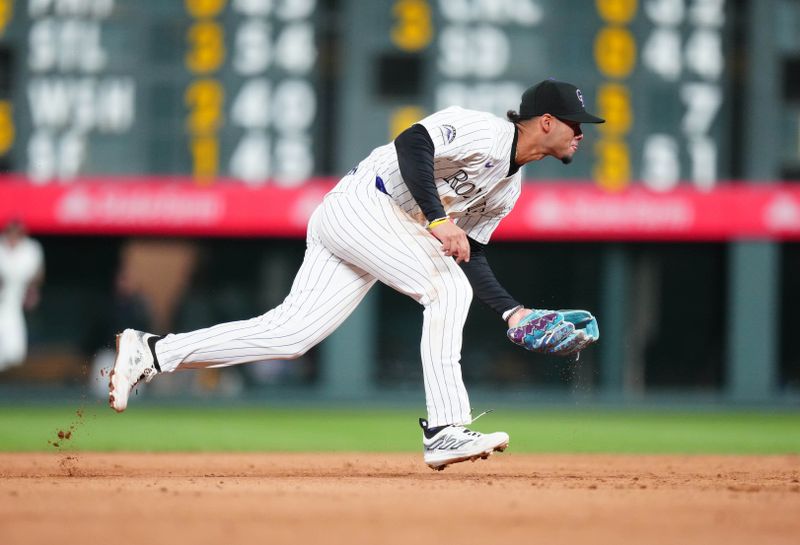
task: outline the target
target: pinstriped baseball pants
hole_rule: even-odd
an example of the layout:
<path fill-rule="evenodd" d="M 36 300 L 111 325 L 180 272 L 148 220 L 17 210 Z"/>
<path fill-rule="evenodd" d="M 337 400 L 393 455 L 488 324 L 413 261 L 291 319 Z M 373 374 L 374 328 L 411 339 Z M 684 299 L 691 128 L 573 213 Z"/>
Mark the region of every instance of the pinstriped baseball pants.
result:
<path fill-rule="evenodd" d="M 356 191 L 331 191 L 309 220 L 305 257 L 287 297 L 280 305 L 260 316 L 247 320 L 225 323 L 192 332 L 168 335 L 157 344 L 157 354 L 163 371 L 204 367 L 220 367 L 268 359 L 290 359 L 299 357 L 334 331 L 352 312 L 377 280 L 413 298 L 423 306 L 423 327 L 420 346 L 429 426 L 471 423 L 470 403 L 462 377 L 460 362 L 463 329 L 472 298 L 472 287 L 455 260 L 442 254 L 440 243 L 395 204 L 390 197 L 378 191 L 365 179 Z"/>

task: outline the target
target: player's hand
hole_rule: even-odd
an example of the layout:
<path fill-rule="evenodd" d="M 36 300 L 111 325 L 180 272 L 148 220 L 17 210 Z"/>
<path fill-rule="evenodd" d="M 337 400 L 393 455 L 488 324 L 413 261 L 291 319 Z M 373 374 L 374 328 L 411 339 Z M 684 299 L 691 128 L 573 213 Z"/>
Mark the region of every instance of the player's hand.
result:
<path fill-rule="evenodd" d="M 38 289 L 34 287 L 31 287 L 27 289 L 23 299 L 23 309 L 27 311 L 33 310 L 38 304 L 40 300 L 40 294 Z"/>
<path fill-rule="evenodd" d="M 470 245 L 466 233 L 452 221 L 446 221 L 431 228 L 430 231 L 442 244 L 442 249 L 445 255 L 455 257 L 457 263 L 461 263 L 462 261 L 469 262 L 470 258 Z"/>

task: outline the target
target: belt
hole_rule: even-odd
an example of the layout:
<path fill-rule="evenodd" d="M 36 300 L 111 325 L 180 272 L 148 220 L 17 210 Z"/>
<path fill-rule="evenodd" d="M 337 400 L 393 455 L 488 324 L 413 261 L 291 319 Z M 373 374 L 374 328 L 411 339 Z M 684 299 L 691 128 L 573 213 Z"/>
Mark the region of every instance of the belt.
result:
<path fill-rule="evenodd" d="M 380 176 L 376 176 L 375 181 L 375 186 L 378 190 L 387 195 L 391 196 L 385 187 L 384 182 Z"/>

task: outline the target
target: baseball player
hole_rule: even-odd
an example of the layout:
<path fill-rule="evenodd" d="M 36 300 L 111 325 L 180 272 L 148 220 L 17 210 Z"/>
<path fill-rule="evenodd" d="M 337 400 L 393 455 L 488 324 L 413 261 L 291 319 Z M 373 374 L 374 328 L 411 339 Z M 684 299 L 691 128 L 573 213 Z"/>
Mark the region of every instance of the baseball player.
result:
<path fill-rule="evenodd" d="M 487 113 L 452 107 L 436 112 L 403 132 L 394 142 L 376 148 L 330 191 L 308 221 L 306 254 L 288 295 L 281 305 L 258 317 L 164 337 L 129 329 L 117 336 L 117 354 L 110 380 L 110 406 L 119 412 L 125 410 L 132 387 L 143 379 L 149 382 L 156 374 L 191 368 L 220 367 L 262 360 L 297 358 L 324 339 L 346 319 L 377 280 L 415 299 L 423 308 L 421 355 L 428 418 L 421 420 L 425 462 L 436 470 L 464 460 L 484 458 L 507 447 L 509 438 L 505 432 L 483 434 L 466 428 L 473 420 L 460 366 L 463 327 L 474 294 L 507 322 L 509 339 L 528 349 L 561 355 L 574 354 L 598 338 L 596 320 L 586 311 L 528 310 L 499 284 L 489 266 L 484 249 L 500 220 L 510 212 L 521 192 L 521 165 L 550 156 L 569 164 L 583 137 L 580 123 L 603 123 L 601 119 L 586 112 L 581 90 L 567 83 L 547 79 L 524 92 L 519 112 L 509 111 L 506 120 Z"/>
<path fill-rule="evenodd" d="M 30 310 L 38 304 L 39 296 L 39 287 L 43 279 L 44 269 L 43 251 L 39 242 L 27 236 L 23 224 L 18 220 L 11 220 L 6 226 L 0 239 L 0 371 L 19 365 L 24 361 L 27 353 L 27 332 L 24 314 L 24 310 Z"/>

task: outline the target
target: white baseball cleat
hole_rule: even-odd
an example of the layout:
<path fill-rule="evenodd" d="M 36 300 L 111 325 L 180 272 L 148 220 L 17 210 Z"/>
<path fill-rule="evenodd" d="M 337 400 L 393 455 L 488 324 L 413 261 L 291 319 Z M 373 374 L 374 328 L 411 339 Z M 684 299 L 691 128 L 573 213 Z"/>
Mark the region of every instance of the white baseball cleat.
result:
<path fill-rule="evenodd" d="M 423 431 L 424 461 L 431 469 L 442 470 L 448 465 L 469 460 L 486 459 L 495 451 L 503 452 L 507 447 L 509 442 L 509 435 L 504 432 L 498 432 L 487 434 L 480 433 L 459 425 L 449 425 L 439 429 L 429 430 L 427 421 L 420 418 L 420 425 Z"/>
<path fill-rule="evenodd" d="M 147 341 L 153 334 L 131 329 L 127 329 L 116 336 L 116 344 L 117 352 L 114 366 L 110 374 L 109 389 L 109 404 L 115 411 L 120 412 L 125 411 L 130 393 L 136 384 L 143 379 L 148 383 L 157 373 L 153 356 Z"/>

